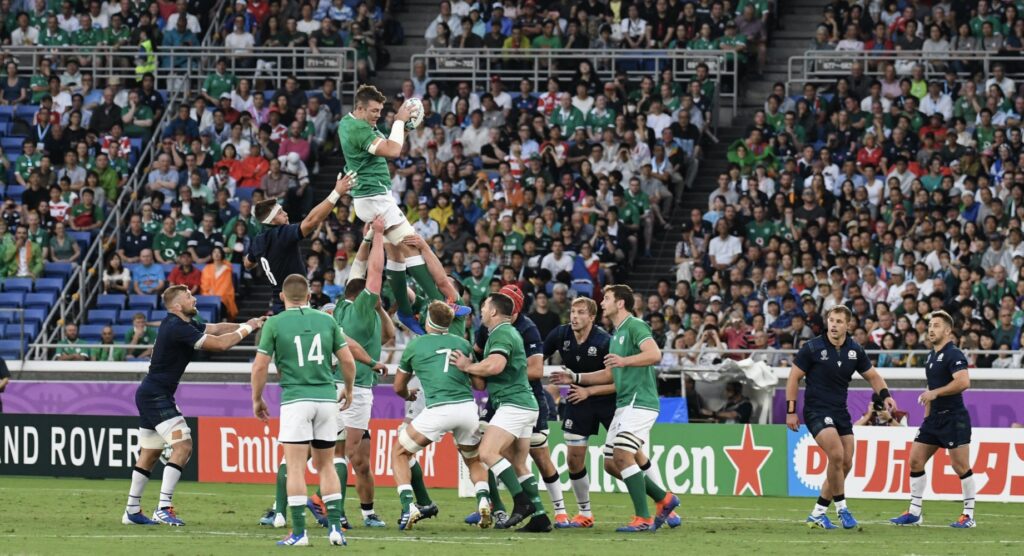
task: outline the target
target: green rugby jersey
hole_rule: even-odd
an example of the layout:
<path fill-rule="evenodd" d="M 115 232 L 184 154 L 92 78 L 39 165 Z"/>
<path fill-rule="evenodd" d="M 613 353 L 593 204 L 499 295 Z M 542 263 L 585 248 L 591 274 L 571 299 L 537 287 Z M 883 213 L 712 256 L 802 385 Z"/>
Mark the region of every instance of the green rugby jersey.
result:
<path fill-rule="evenodd" d="M 655 371 L 652 365 L 642 367 L 616 367 L 612 369 L 614 383 L 616 390 L 616 408 L 631 406 L 659 411 L 661 406 L 658 397 Z M 640 345 L 645 341 L 653 338 L 650 328 L 645 322 L 633 316 L 628 316 L 615 330 L 609 348 L 609 353 L 623 357 L 628 357 L 641 353 Z"/>
<path fill-rule="evenodd" d="M 361 345 L 374 360 L 380 360 L 382 348 L 380 315 L 375 311 L 380 296 L 364 289 L 354 300 L 340 300 L 334 312 L 334 319 L 344 330 L 348 337 Z M 356 369 L 355 386 L 370 388 L 377 384 L 379 380 L 378 375 L 366 364 L 356 361 Z"/>
<path fill-rule="evenodd" d="M 522 337 L 511 323 L 504 322 L 490 330 L 483 354 L 483 359 L 495 353 L 506 357 L 506 366 L 499 375 L 487 377 L 487 390 L 491 404 L 495 410 L 505 405 L 531 410 L 538 410 L 538 404 L 528 381 L 526 356 Z"/>
<path fill-rule="evenodd" d="M 328 315 L 305 306 L 289 308 L 267 320 L 262 329 L 258 352 L 272 357 L 280 374 L 281 396 L 281 405 L 302 401 L 336 401 L 335 372 L 331 355 L 347 345 L 342 330 Z"/>
<path fill-rule="evenodd" d="M 386 159 L 382 156 L 371 154 L 368 150 L 376 139 L 386 139 L 383 133 L 373 127 L 369 123 L 354 116 L 350 113 L 341 119 L 338 128 L 339 139 L 346 163 L 345 173 L 357 172 L 356 183 L 351 191 L 351 195 L 356 198 L 387 194 L 390 190 L 391 178 Z"/>
<path fill-rule="evenodd" d="M 452 352 L 458 351 L 470 357 L 473 351 L 469 342 L 460 337 L 447 333 L 443 334 L 429 334 L 415 337 L 406 345 L 398 367 L 399 372 L 415 374 L 420 380 L 427 408 L 465 402 L 474 400 L 470 377 L 451 364 L 449 357 Z"/>

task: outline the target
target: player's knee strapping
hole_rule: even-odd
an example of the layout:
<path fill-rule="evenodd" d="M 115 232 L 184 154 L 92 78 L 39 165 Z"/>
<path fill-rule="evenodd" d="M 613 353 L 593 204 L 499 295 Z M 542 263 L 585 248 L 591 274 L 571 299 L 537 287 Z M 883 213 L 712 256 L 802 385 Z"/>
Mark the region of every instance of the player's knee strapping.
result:
<path fill-rule="evenodd" d="M 530 440 L 530 448 L 534 449 L 547 447 L 548 435 L 548 431 L 540 431 L 532 433 Z"/>
<path fill-rule="evenodd" d="M 385 240 L 392 245 L 400 245 L 405 237 L 412 235 L 416 233 L 412 226 L 408 222 L 407 220 L 402 220 L 400 223 L 384 233 Z"/>
<path fill-rule="evenodd" d="M 588 437 L 572 433 L 565 433 L 563 436 L 564 443 L 568 446 L 587 446 L 587 438 Z"/>
<path fill-rule="evenodd" d="M 398 438 L 399 442 L 405 450 L 411 454 L 414 454 L 423 449 L 409 434 L 404 428 L 399 434 Z"/>
<path fill-rule="evenodd" d="M 613 448 L 635 454 L 642 449 L 643 441 L 640 437 L 628 432 L 620 432 L 615 438 L 613 442 Z"/>

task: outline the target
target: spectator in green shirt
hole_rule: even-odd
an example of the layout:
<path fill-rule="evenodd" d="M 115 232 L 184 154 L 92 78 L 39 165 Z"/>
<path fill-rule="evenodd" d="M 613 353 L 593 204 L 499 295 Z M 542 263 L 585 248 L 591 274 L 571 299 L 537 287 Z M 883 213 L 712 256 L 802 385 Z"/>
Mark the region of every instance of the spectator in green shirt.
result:
<path fill-rule="evenodd" d="M 125 361 L 125 352 L 124 348 L 104 347 L 104 345 L 110 345 L 116 343 L 113 329 L 109 324 L 101 329 L 101 340 L 100 344 L 93 348 L 91 354 L 92 359 L 96 361 Z"/>
<path fill-rule="evenodd" d="M 133 317 L 132 328 L 126 332 L 123 339 L 123 343 L 137 345 L 150 345 L 155 344 L 157 332 L 154 328 L 148 326 L 145 313 L 136 313 Z M 125 355 L 125 359 L 130 360 L 148 360 L 152 354 L 152 347 L 147 348 L 129 349 Z"/>
<path fill-rule="evenodd" d="M 43 98 L 49 94 L 49 79 L 54 75 L 51 70 L 51 62 L 49 58 L 42 58 L 39 63 L 39 67 L 36 73 L 31 76 L 29 86 L 31 94 L 31 104 L 39 104 Z"/>
<path fill-rule="evenodd" d="M 50 15 L 46 18 L 45 27 L 39 32 L 39 46 L 50 46 L 54 47 L 67 46 L 71 44 L 71 39 L 69 35 L 58 26 L 58 22 L 55 15 Z"/>
<path fill-rule="evenodd" d="M 23 154 L 18 156 L 15 162 L 15 179 L 19 185 L 28 187 L 28 177 L 32 170 L 39 167 L 42 154 L 36 151 L 36 142 L 30 138 L 26 138 L 22 145 Z"/>
<path fill-rule="evenodd" d="M 226 93 L 230 94 L 237 84 L 237 78 L 232 74 L 227 71 L 227 63 L 226 59 L 222 57 L 217 60 L 214 72 L 208 75 L 205 79 L 201 89 L 201 94 L 210 104 L 215 106 L 219 104 L 219 99 L 222 94 Z"/>
<path fill-rule="evenodd" d="M 58 342 L 62 347 L 58 348 L 55 355 L 55 360 L 62 361 L 88 361 L 92 360 L 92 350 L 90 346 L 81 341 L 79 337 L 77 324 L 73 323 L 69 323 L 65 326 L 64 335 L 64 339 Z"/>

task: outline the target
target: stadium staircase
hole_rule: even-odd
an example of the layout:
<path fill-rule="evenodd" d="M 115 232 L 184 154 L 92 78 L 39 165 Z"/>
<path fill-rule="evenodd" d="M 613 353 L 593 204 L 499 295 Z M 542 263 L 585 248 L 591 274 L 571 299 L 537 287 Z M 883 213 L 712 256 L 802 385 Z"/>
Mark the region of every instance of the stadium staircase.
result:
<path fill-rule="evenodd" d="M 746 123 L 751 121 L 756 110 L 762 108 L 775 82 L 786 82 L 788 78 L 788 58 L 804 54 L 817 24 L 821 21 L 823 9 L 829 2 L 822 0 L 784 0 L 778 15 L 783 27 L 771 30 L 767 61 L 763 77 L 758 80 L 750 73 L 740 86 L 745 93 L 740 99 L 738 114 L 731 125 L 720 126 L 718 130 L 718 142 L 706 150 L 693 189 L 684 193 L 681 207 L 672 214 L 671 222 L 673 229 L 667 232 L 656 232 L 651 250 L 654 257 L 646 258 L 638 257 L 637 265 L 628 282 L 636 291 L 651 293 L 655 291 L 659 280 L 666 279 L 675 282 L 674 264 L 675 246 L 680 237 L 679 228 L 694 207 L 707 211 L 707 200 L 716 186 L 718 175 L 727 170 L 726 152 L 730 144 L 744 135 Z"/>

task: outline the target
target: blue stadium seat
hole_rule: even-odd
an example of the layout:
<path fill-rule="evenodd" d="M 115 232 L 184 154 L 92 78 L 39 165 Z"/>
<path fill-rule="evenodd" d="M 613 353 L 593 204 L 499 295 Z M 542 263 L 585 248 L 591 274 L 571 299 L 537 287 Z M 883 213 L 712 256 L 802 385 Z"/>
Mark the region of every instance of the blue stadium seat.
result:
<path fill-rule="evenodd" d="M 20 319 L 19 313 L 11 311 L 0 311 L 0 324 L 11 322 L 16 319 Z"/>
<path fill-rule="evenodd" d="M 88 342 L 99 341 L 102 330 L 106 325 L 102 324 L 86 324 L 79 327 L 79 334 L 82 340 Z"/>
<path fill-rule="evenodd" d="M 32 291 L 33 281 L 31 278 L 6 278 L 3 282 L 4 290 L 5 292 L 20 291 L 27 293 Z"/>
<path fill-rule="evenodd" d="M 72 263 L 58 262 L 52 263 L 44 263 L 44 277 L 49 278 L 56 278 L 67 279 L 73 272 L 73 267 Z"/>
<path fill-rule="evenodd" d="M 579 295 L 592 298 L 594 290 L 594 283 L 589 279 L 577 279 L 572 281 L 571 289 L 577 292 Z"/>
<path fill-rule="evenodd" d="M 247 187 L 236 187 L 236 198 L 240 201 L 245 200 L 251 202 L 253 194 L 255 188 Z"/>
<path fill-rule="evenodd" d="M 14 119 L 23 120 L 30 123 L 34 120 L 35 116 L 39 109 L 39 105 L 19 105 L 15 107 L 14 115 Z"/>
<path fill-rule="evenodd" d="M 10 105 L 2 105 L 0 108 L 0 122 L 10 122 L 13 118 L 14 110 L 14 106 Z"/>
<path fill-rule="evenodd" d="M 64 284 L 62 280 L 57 278 L 38 278 L 35 283 L 35 292 L 59 292 L 63 290 Z"/>
<path fill-rule="evenodd" d="M 32 293 L 26 294 L 24 303 L 25 307 L 42 308 L 48 311 L 56 302 L 58 292 L 46 292 Z"/>
<path fill-rule="evenodd" d="M 25 292 L 19 291 L 14 291 L 10 292 L 0 293 L 0 307 L 7 308 L 20 308 L 24 305 Z"/>
<path fill-rule="evenodd" d="M 160 321 L 164 320 L 167 315 L 167 310 L 153 310 L 150 314 L 149 319 L 151 322 Z"/>
<path fill-rule="evenodd" d="M 132 325 L 114 325 L 113 328 L 115 337 L 115 341 L 119 342 L 122 341 L 125 335 L 128 331 L 132 329 Z"/>
<path fill-rule="evenodd" d="M 176 265 L 173 263 L 166 263 L 160 265 L 165 275 L 165 276 L 169 276 L 170 274 L 174 269 Z"/>
<path fill-rule="evenodd" d="M 102 294 L 97 297 L 96 308 L 101 309 L 122 309 L 125 305 L 126 297 L 122 294 Z"/>
<path fill-rule="evenodd" d="M 113 324 L 117 319 L 118 311 L 113 309 L 92 309 L 88 311 L 87 322 L 91 324 Z"/>
<path fill-rule="evenodd" d="M 200 295 L 196 297 L 196 303 L 197 307 L 220 307 L 222 301 L 220 296 L 212 295 Z"/>
<path fill-rule="evenodd" d="M 0 340 L 0 358 L 7 360 L 15 360 L 21 358 L 22 349 L 24 346 L 20 340 Z"/>
<path fill-rule="evenodd" d="M 45 320 L 50 310 L 46 310 L 38 308 L 26 308 L 23 314 L 25 323 L 32 322 L 40 324 Z"/>
<path fill-rule="evenodd" d="M 575 257 L 573 268 L 571 272 L 571 278 L 573 281 L 578 280 L 591 280 L 591 276 L 587 270 L 586 266 L 581 257 Z"/>
<path fill-rule="evenodd" d="M 10 184 L 5 187 L 4 194 L 4 199 L 10 199 L 19 204 L 21 203 L 23 194 L 26 188 L 22 186 L 14 184 Z"/>
<path fill-rule="evenodd" d="M 78 243 L 83 255 L 87 252 L 91 243 L 93 236 L 93 232 L 85 231 L 74 231 L 68 230 L 67 234 Z"/>
<path fill-rule="evenodd" d="M 241 269 L 242 265 L 239 263 L 232 263 L 232 272 L 236 285 L 240 281 L 241 277 Z"/>
<path fill-rule="evenodd" d="M 133 294 L 128 297 L 128 302 L 127 306 L 130 310 L 143 309 L 155 309 L 157 306 L 157 295 L 139 295 Z"/>
<path fill-rule="evenodd" d="M 132 324 L 135 314 L 142 314 L 144 318 L 148 321 L 151 313 L 151 309 L 141 308 L 133 308 L 129 309 L 121 310 L 117 323 L 120 324 Z"/>
<path fill-rule="evenodd" d="M 22 148 L 25 137 L 17 136 L 5 136 L 0 139 L 0 143 L 5 153 L 15 153 L 19 156 L 22 152 Z"/>
<path fill-rule="evenodd" d="M 22 336 L 22 332 L 23 328 L 21 322 L 14 322 L 1 326 L 4 330 L 3 337 L 7 339 L 17 340 L 23 337 L 28 341 L 33 340 L 38 333 L 39 329 L 39 324 L 34 322 L 28 322 L 24 323 L 24 336 Z"/>

